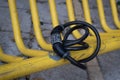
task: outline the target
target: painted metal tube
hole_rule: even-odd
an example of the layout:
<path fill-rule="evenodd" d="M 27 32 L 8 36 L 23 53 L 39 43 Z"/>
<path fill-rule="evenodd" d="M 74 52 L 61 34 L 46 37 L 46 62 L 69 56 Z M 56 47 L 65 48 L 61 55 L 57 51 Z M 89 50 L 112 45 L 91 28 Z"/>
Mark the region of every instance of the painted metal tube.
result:
<path fill-rule="evenodd" d="M 110 2 L 112 13 L 113 18 L 114 22 L 118 29 L 119 28 L 120 30 L 120 21 L 118 15 L 117 9 L 116 0 L 110 0 Z"/>
<path fill-rule="evenodd" d="M 2 48 L 0 46 L 0 60 L 7 63 L 18 62 L 22 61 L 24 58 L 15 56 L 9 55 L 3 52 Z"/>
<path fill-rule="evenodd" d="M 82 0 L 82 4 L 84 15 L 85 21 L 91 24 L 92 24 L 91 16 L 89 7 L 88 0 Z"/>
<path fill-rule="evenodd" d="M 19 23 L 17 11 L 16 6 L 16 0 L 8 0 L 10 12 L 12 24 L 14 34 L 16 45 L 17 43 L 17 46 L 21 53 L 22 53 L 27 56 L 32 56 L 30 57 L 35 56 L 44 56 L 48 54 L 49 52 L 41 50 L 37 50 L 29 49 L 26 47 L 25 46 L 21 36 L 20 28 L 20 24 Z"/>
<path fill-rule="evenodd" d="M 13 63 L 0 66 L 0 80 L 6 80 L 20 77 L 31 74 L 32 73 L 39 71 L 42 71 L 47 69 L 52 68 L 68 63 L 68 61 L 63 59 L 62 59 L 58 61 L 56 61 L 52 59 L 48 56 L 44 56 L 46 57 L 38 57 L 32 58 L 22 61 L 18 63 Z M 114 38 L 111 37 L 111 39 L 103 40 L 102 43 L 101 50 L 99 54 L 101 54 L 115 50 L 120 49 L 120 45 L 119 47 L 120 41 L 120 37 Z M 91 47 L 89 49 L 80 51 L 75 54 L 72 53 L 72 55 L 75 59 L 76 57 L 76 60 L 79 60 L 83 58 L 88 57 L 91 53 L 92 52 L 93 52 L 95 46 L 95 42 L 93 41 L 89 44 L 91 44 Z M 86 53 L 86 55 L 83 55 L 83 53 Z"/>
<path fill-rule="evenodd" d="M 59 25 L 58 15 L 57 14 L 59 13 L 57 13 L 55 0 L 48 0 L 49 4 L 51 17 L 53 26 L 54 27 L 58 25 Z"/>

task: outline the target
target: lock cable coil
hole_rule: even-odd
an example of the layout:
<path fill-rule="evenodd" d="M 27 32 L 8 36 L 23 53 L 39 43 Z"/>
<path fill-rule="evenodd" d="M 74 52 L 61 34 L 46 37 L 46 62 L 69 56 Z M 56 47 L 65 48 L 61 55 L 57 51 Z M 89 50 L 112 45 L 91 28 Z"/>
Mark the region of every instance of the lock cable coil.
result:
<path fill-rule="evenodd" d="M 90 24 L 86 22 L 82 21 L 70 21 L 72 22 L 68 22 L 64 24 L 56 26 L 52 31 L 51 34 L 51 40 L 53 49 L 56 54 L 62 58 L 69 60 L 71 63 L 72 64 L 76 66 L 77 66 L 82 69 L 86 69 L 86 66 L 82 63 L 85 63 L 91 60 L 96 57 L 100 49 L 101 43 L 100 35 L 99 34 L 96 28 Z M 84 50 L 88 48 L 89 48 L 89 44 L 83 41 L 89 36 L 89 29 L 90 29 L 94 32 L 96 39 L 96 47 L 93 53 L 87 58 L 77 61 L 73 58 L 70 55 L 70 51 L 73 51 Z M 77 29 L 82 29 L 86 31 L 84 33 L 81 37 L 81 38 L 74 40 L 68 40 L 69 35 L 75 30 Z M 68 30 L 67 31 L 63 37 L 63 41 L 61 38 L 60 32 L 61 34 L 67 26 L 68 27 L 73 26 L 74 24 L 74 27 L 73 27 Z"/>

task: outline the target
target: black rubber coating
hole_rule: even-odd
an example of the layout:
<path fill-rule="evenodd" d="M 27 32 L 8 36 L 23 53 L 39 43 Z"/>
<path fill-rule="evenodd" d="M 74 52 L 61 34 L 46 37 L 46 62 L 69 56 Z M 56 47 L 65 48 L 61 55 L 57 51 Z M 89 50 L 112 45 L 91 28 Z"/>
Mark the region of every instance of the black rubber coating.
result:
<path fill-rule="evenodd" d="M 86 69 L 86 66 L 80 63 L 85 63 L 91 60 L 96 57 L 100 49 L 101 44 L 101 40 L 98 32 L 95 27 L 90 24 L 86 22 L 80 21 L 72 21 L 67 23 L 66 23 L 62 25 L 59 25 L 54 28 L 51 33 L 51 37 L 53 48 L 53 49 L 57 55 L 61 57 L 62 58 L 68 59 L 72 64 L 77 66 L 83 69 Z M 68 51 L 74 51 L 83 50 L 89 48 L 89 44 L 83 41 L 89 36 L 89 29 L 90 29 L 94 32 L 96 39 L 96 46 L 95 50 L 92 55 L 87 58 L 77 61 L 70 56 L 70 52 Z M 77 29 L 81 29 L 85 30 L 85 34 L 82 35 L 84 36 L 81 36 L 81 38 L 74 40 L 68 40 L 69 35 L 75 30 Z M 65 28 L 71 26 L 71 25 L 75 25 L 75 26 L 69 29 L 64 36 L 63 40 L 61 39 L 60 34 Z M 75 46 L 75 44 L 77 44 L 80 46 Z"/>

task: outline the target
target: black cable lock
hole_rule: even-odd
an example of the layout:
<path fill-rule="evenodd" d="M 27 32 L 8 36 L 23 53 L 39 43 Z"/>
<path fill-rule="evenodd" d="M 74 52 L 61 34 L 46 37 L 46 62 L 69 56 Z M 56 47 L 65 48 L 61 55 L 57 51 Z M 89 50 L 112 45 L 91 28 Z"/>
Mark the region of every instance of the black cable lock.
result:
<path fill-rule="evenodd" d="M 54 52 L 59 56 L 62 58 L 69 60 L 71 63 L 72 64 L 78 66 L 79 68 L 86 69 L 86 66 L 83 64 L 80 63 L 85 63 L 91 60 L 96 57 L 100 49 L 101 41 L 99 34 L 95 27 L 90 24 L 86 22 L 80 21 L 71 21 L 73 22 L 64 23 L 66 24 L 56 26 L 52 31 L 51 34 L 51 39 L 53 47 Z M 74 51 L 87 49 L 89 46 L 86 42 L 82 42 L 89 36 L 89 29 L 90 29 L 94 32 L 96 39 L 96 47 L 92 55 L 87 58 L 77 61 L 70 56 L 70 52 L 68 51 Z M 75 30 L 80 28 L 80 29 L 84 29 L 85 31 L 84 35 L 79 39 L 75 40 L 67 40 L 68 36 Z M 75 26 L 69 29 L 64 36 L 63 41 L 61 38 L 60 33 L 67 27 L 72 26 L 70 25 L 75 25 Z M 79 46 L 75 46 L 75 44 L 79 44 Z"/>

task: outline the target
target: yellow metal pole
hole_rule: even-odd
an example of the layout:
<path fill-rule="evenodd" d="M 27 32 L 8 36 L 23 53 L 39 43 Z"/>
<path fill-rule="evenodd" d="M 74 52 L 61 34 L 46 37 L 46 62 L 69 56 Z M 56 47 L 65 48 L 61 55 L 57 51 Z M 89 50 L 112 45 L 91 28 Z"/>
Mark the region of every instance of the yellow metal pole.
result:
<path fill-rule="evenodd" d="M 0 59 L 1 61 L 9 63 L 22 61 L 24 58 L 15 56 L 9 55 L 3 52 L 2 48 L 0 46 Z"/>
<path fill-rule="evenodd" d="M 42 31 L 40 27 L 41 27 L 40 24 L 39 15 L 38 14 L 38 10 L 36 2 L 36 0 L 28 0 L 30 1 L 30 5 L 32 18 L 33 23 L 34 27 L 34 31 L 37 41 L 41 47 L 43 49 L 51 51 L 52 49 L 52 48 L 51 44 L 47 43 L 43 37 L 42 35 Z"/>
<path fill-rule="evenodd" d="M 22 61 L 18 63 L 13 63 L 0 66 L 0 80 L 6 80 L 20 77 L 31 74 L 32 73 L 39 71 L 45 70 L 51 68 L 52 68 L 68 63 L 68 62 L 69 61 L 62 59 L 58 61 L 52 60 L 54 59 L 49 58 L 49 56 L 44 56 L 46 57 L 38 57 L 32 58 Z M 114 38 L 111 37 L 111 39 L 109 39 L 102 41 L 102 43 L 101 50 L 99 54 L 101 54 L 115 50 L 120 49 L 120 45 L 119 47 L 120 41 L 120 37 Z M 75 53 L 77 54 L 72 54 L 73 57 L 77 59 L 75 60 L 79 60 L 83 58 L 88 57 L 94 49 L 95 46 L 92 45 L 95 45 L 95 42 L 93 42 L 90 44 L 91 46 L 89 49 L 80 51 L 78 52 Z M 86 55 L 81 55 L 84 53 L 86 53 Z"/>
<path fill-rule="evenodd" d="M 66 5 L 68 13 L 69 21 L 75 21 L 75 13 L 74 12 L 72 0 L 66 0 Z M 78 33 L 79 33 L 79 32 L 78 31 Z"/>
<path fill-rule="evenodd" d="M 26 47 L 25 46 L 21 36 L 20 27 L 18 17 L 16 6 L 16 0 L 8 0 L 10 12 L 12 24 L 14 34 L 15 40 L 16 43 L 18 48 L 21 52 L 22 53 L 25 55 L 30 56 L 43 56 L 48 54 L 49 52 L 41 50 L 35 50 L 29 49 Z"/>
<path fill-rule="evenodd" d="M 107 32 L 117 32 L 115 33 L 119 32 L 120 32 L 120 31 L 116 30 L 113 30 L 107 25 L 105 16 L 104 11 L 103 4 L 102 0 L 97 0 L 98 11 L 101 25 L 102 25 L 102 28 Z"/>
<path fill-rule="evenodd" d="M 110 2 L 112 13 L 113 18 L 114 22 L 118 29 L 119 28 L 120 30 L 120 21 L 118 15 L 117 9 L 116 0 L 110 0 Z"/>
<path fill-rule="evenodd" d="M 82 5 L 84 14 L 85 20 L 85 21 L 91 24 L 92 24 L 92 22 L 90 12 L 88 1 L 89 0 L 82 0 Z"/>
<path fill-rule="evenodd" d="M 59 22 L 57 13 L 55 0 L 48 0 L 49 4 L 51 17 L 53 26 L 54 27 L 60 24 L 59 23 Z"/>

